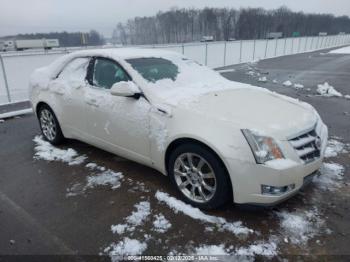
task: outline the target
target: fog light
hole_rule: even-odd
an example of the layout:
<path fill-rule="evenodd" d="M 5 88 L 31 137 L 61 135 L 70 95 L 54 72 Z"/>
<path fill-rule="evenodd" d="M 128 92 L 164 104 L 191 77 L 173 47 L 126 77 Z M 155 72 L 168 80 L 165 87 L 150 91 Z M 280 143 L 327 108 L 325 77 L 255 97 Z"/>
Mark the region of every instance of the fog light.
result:
<path fill-rule="evenodd" d="M 292 185 L 289 185 L 281 187 L 270 186 L 266 185 L 262 185 L 261 188 L 262 194 L 267 195 L 281 195 L 286 193 L 294 189 L 295 188 L 295 184 L 290 184 Z"/>

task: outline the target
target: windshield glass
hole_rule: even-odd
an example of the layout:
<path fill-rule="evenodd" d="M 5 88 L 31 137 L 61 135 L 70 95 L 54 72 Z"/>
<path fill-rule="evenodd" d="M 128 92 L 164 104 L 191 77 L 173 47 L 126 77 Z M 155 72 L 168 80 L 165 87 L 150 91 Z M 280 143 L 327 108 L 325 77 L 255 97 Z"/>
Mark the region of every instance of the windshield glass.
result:
<path fill-rule="evenodd" d="M 146 80 L 147 84 L 143 88 L 148 90 L 153 95 L 159 98 L 166 100 L 170 103 L 175 103 L 187 101 L 209 92 L 222 90 L 234 87 L 233 82 L 229 81 L 213 70 L 197 63 L 180 55 L 174 54 L 169 54 L 160 58 L 148 57 L 127 59 L 126 62 L 130 64 L 133 69 Z"/>
<path fill-rule="evenodd" d="M 135 70 L 151 85 L 148 86 L 158 86 L 163 85 L 177 87 L 186 85 L 186 86 L 200 83 L 207 84 L 215 83 L 225 81 L 223 77 L 215 71 L 210 69 L 182 56 L 172 55 L 173 56 L 158 58 L 153 57 L 131 58 L 126 60 L 132 67 Z"/>
<path fill-rule="evenodd" d="M 163 79 L 167 79 L 176 80 L 177 76 L 179 72 L 178 68 L 175 64 L 168 60 L 161 58 L 139 58 L 135 59 L 130 59 L 126 61 L 131 64 L 132 67 L 142 75 L 142 77 L 149 81 L 154 83 L 158 81 Z"/>

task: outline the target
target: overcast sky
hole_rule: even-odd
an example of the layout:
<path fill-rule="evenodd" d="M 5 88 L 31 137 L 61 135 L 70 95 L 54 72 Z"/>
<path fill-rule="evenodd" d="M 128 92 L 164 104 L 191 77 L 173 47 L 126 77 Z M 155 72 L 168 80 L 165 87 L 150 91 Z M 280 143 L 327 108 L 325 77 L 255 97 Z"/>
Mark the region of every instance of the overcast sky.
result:
<path fill-rule="evenodd" d="M 275 8 L 284 5 L 295 11 L 300 11 L 316 13 L 332 13 L 338 15 L 350 15 L 350 0 L 0 0 L 0 36 L 21 33 L 43 32 L 56 31 L 72 31 L 96 29 L 109 38 L 115 25 L 119 22 L 123 22 L 130 18 L 137 16 L 147 16 L 156 14 L 160 10 L 164 11 L 172 7 L 191 7 L 202 8 L 207 6 L 214 7 L 263 7 L 268 9 Z"/>

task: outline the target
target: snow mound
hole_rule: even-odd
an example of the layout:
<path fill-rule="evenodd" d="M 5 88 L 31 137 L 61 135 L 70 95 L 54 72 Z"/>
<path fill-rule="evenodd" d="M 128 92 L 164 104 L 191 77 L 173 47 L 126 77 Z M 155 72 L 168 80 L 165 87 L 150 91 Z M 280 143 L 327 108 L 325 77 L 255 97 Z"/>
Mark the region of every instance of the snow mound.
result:
<path fill-rule="evenodd" d="M 346 95 L 344 96 L 345 98 L 350 100 L 350 95 Z"/>
<path fill-rule="evenodd" d="M 317 91 L 321 96 L 330 97 L 334 96 L 338 97 L 342 97 L 342 94 L 336 90 L 333 86 L 329 85 L 326 81 L 324 84 L 319 84 L 317 90 Z"/>
<path fill-rule="evenodd" d="M 280 225 L 286 242 L 290 242 L 297 245 L 306 244 L 308 240 L 321 233 L 324 225 L 324 220 L 320 218 L 320 216 L 317 209 L 315 207 L 313 210 L 288 212 L 286 211 L 276 212 L 276 213 L 280 220 Z"/>
<path fill-rule="evenodd" d="M 154 231 L 161 233 L 164 233 L 172 226 L 170 222 L 165 218 L 163 214 L 160 214 L 155 216 L 155 219 L 153 223 L 154 227 Z"/>
<path fill-rule="evenodd" d="M 317 177 L 314 178 L 314 183 L 320 188 L 324 190 L 328 190 L 333 191 L 343 186 L 343 176 L 345 168 L 341 165 L 336 163 L 324 163 L 320 170 L 321 174 L 321 176 Z"/>
<path fill-rule="evenodd" d="M 339 154 L 341 154 L 348 153 L 348 151 L 346 149 L 347 145 L 341 142 L 334 139 L 330 139 L 328 142 L 325 153 L 325 156 L 326 158 L 335 157 Z"/>
<path fill-rule="evenodd" d="M 242 225 L 242 221 L 232 222 L 234 223 L 227 222 L 225 218 L 215 216 L 207 215 L 197 208 L 195 208 L 175 198 L 170 196 L 166 193 L 157 191 L 155 195 L 159 202 L 162 202 L 168 205 L 172 209 L 173 209 L 175 213 L 181 212 L 184 214 L 189 216 L 194 219 L 199 220 L 206 223 L 215 224 L 218 228 L 219 231 L 228 231 L 236 235 L 253 233 L 254 231 Z"/>
<path fill-rule="evenodd" d="M 346 46 L 348 47 L 345 47 L 338 49 L 333 50 L 328 53 L 337 54 L 350 54 L 350 46 Z"/>
<path fill-rule="evenodd" d="M 87 178 L 87 183 L 84 189 L 91 188 L 93 188 L 97 186 L 105 186 L 110 185 L 113 190 L 119 188 L 121 184 L 120 180 L 124 177 L 121 172 L 115 172 L 111 170 L 108 170 L 100 174 L 89 176 Z"/>
<path fill-rule="evenodd" d="M 304 87 L 304 85 L 297 83 L 293 85 L 295 89 L 303 89 Z"/>
<path fill-rule="evenodd" d="M 34 157 L 36 159 L 41 159 L 49 161 L 60 161 L 66 163 L 68 163 L 68 165 L 79 165 L 83 163 L 87 158 L 86 156 L 80 156 L 75 150 L 71 148 L 65 149 L 60 149 L 56 147 L 55 147 L 48 142 L 44 140 L 43 140 L 42 136 L 36 136 L 33 140 L 36 144 L 34 148 L 35 152 Z"/>
<path fill-rule="evenodd" d="M 260 77 L 258 80 L 258 82 L 261 82 L 266 83 L 268 81 L 267 77 L 263 76 L 264 77 Z"/>
<path fill-rule="evenodd" d="M 112 261 L 117 261 L 119 260 L 118 256 L 133 255 L 141 255 L 147 248 L 147 244 L 135 239 L 131 239 L 127 237 L 118 243 L 112 243 L 111 245 L 104 249 L 104 252 L 109 254 L 110 258 L 111 257 Z"/>
<path fill-rule="evenodd" d="M 286 80 L 288 81 L 283 82 L 283 85 L 287 87 L 289 87 L 293 85 L 291 81 L 290 80 Z"/>

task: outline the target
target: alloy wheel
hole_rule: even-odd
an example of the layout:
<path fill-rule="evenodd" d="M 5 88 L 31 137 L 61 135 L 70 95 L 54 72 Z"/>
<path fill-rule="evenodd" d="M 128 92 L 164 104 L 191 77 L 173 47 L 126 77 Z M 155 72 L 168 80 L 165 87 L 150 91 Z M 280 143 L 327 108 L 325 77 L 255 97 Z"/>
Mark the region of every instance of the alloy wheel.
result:
<path fill-rule="evenodd" d="M 209 163 L 202 157 L 196 154 L 192 153 L 183 153 L 176 158 L 174 165 L 174 173 L 175 181 L 177 185 L 180 190 L 186 197 L 195 202 L 201 203 L 205 203 L 211 200 L 215 193 L 217 184 L 215 173 Z"/>
<path fill-rule="evenodd" d="M 42 131 L 44 135 L 49 141 L 53 141 L 56 137 L 57 133 L 57 128 L 55 120 L 53 114 L 49 111 L 50 110 L 44 109 L 40 111 L 40 123 Z"/>

